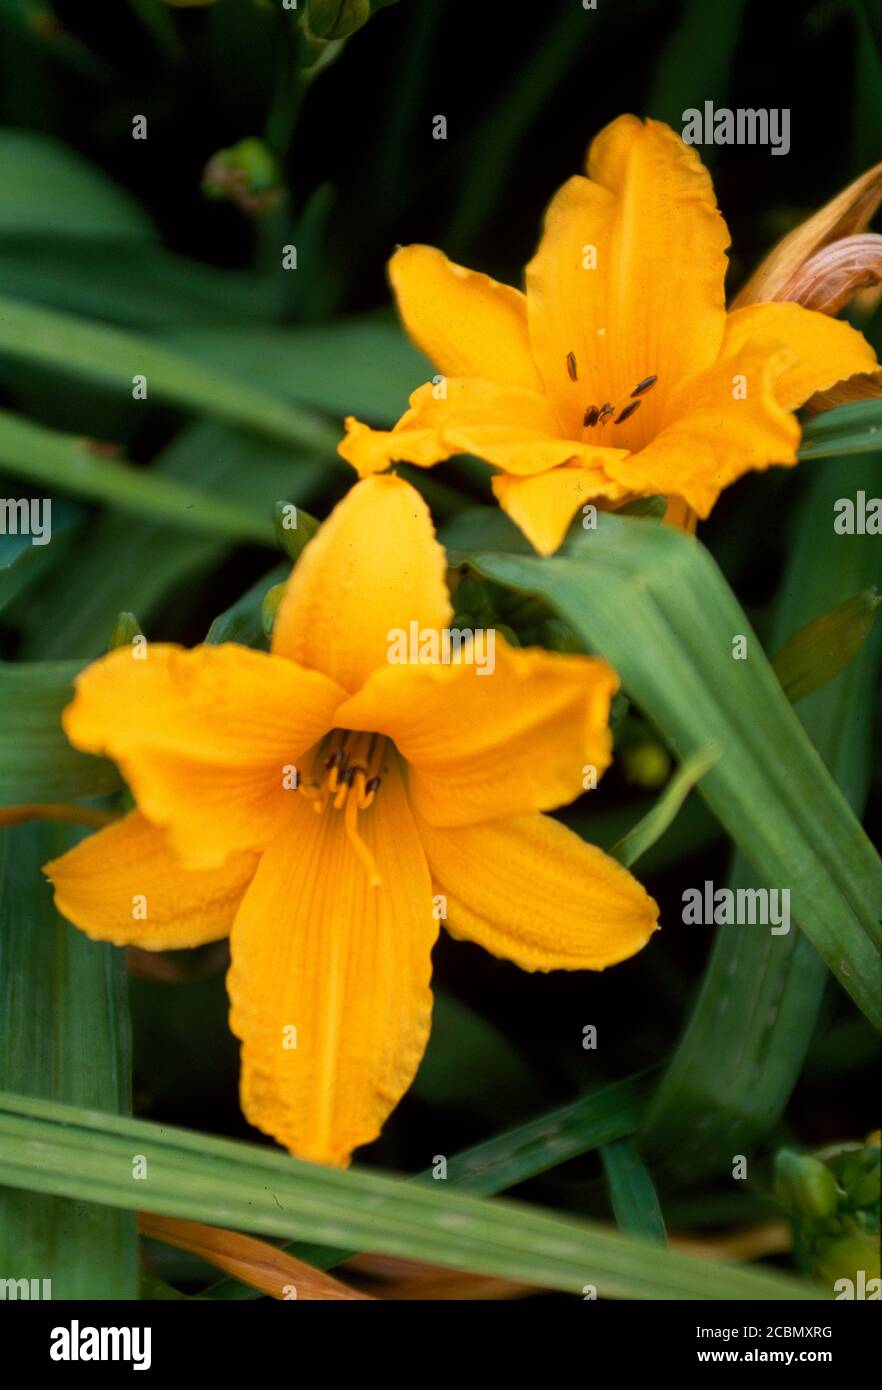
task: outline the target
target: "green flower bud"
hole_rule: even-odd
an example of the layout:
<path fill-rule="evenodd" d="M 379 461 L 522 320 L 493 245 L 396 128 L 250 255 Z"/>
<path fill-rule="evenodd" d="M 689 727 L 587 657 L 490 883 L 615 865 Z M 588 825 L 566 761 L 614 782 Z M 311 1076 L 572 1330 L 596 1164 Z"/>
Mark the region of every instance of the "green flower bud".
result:
<path fill-rule="evenodd" d="M 118 616 L 109 643 L 108 650 L 113 650 L 123 646 L 129 646 L 135 637 L 143 636 L 142 632 L 137 619 L 132 612 L 121 612 Z"/>
<path fill-rule="evenodd" d="M 201 185 L 204 195 L 213 199 L 226 199 L 251 215 L 263 213 L 277 206 L 283 195 L 279 167 L 275 156 L 262 140 L 255 138 L 245 138 L 233 146 L 216 152 L 205 166 Z"/>
<path fill-rule="evenodd" d="M 775 1193 L 781 1203 L 795 1216 L 815 1219 L 830 1216 L 836 1211 L 838 1202 L 836 1179 L 828 1167 L 818 1159 L 785 1149 L 777 1154 L 775 1162 Z"/>
<path fill-rule="evenodd" d="M 271 637 L 279 605 L 286 587 L 286 583 L 282 582 L 271 587 L 264 596 L 261 609 L 261 620 L 264 633 L 267 639 Z"/>
<path fill-rule="evenodd" d="M 671 771 L 671 760 L 669 754 L 661 744 L 652 742 L 624 743 L 621 749 L 622 766 L 628 781 L 651 790 L 661 787 L 667 780 Z"/>

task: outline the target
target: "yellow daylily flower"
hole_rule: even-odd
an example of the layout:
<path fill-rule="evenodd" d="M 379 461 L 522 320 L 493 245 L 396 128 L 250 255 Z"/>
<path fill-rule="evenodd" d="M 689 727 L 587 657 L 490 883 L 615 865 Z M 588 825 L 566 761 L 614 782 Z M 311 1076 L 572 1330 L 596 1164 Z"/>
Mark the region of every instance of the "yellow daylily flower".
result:
<path fill-rule="evenodd" d="M 499 470 L 491 481 L 499 502 L 538 551 L 551 554 L 560 544 L 575 512 L 585 501 L 616 505 L 633 496 L 663 494 L 671 500 L 670 514 L 707 516 L 722 490 L 748 470 L 795 462 L 800 430 L 792 412 L 816 392 L 877 367 L 874 351 L 852 327 L 792 303 L 750 304 L 726 314 L 724 290 L 729 235 L 697 152 L 663 123 L 625 115 L 612 122 L 592 141 L 586 172 L 567 181 L 549 204 L 539 248 L 526 270 L 526 294 L 454 264 L 436 249 L 415 244 L 398 250 L 390 262 L 391 281 L 406 330 L 443 375 L 413 392 L 406 412 L 392 431 L 373 431 L 350 416 L 339 452 L 365 477 L 401 460 L 426 467 L 458 453 L 475 454 Z"/>
<path fill-rule="evenodd" d="M 120 647 L 82 672 L 63 724 L 75 746 L 116 760 L 134 795 L 138 808 L 47 866 L 60 912 L 94 938 L 155 950 L 193 946 L 231 935 L 230 1026 L 242 1043 L 241 1101 L 247 1118 L 303 1158 L 345 1165 L 353 1149 L 373 1139 L 414 1076 L 429 1035 L 431 954 L 446 901 L 446 928 L 529 970 L 602 969 L 639 951 L 657 927 L 657 906 L 625 868 L 545 814 L 581 795 L 586 764 L 602 772 L 612 757 L 608 712 L 618 679 L 603 660 L 509 647 L 497 634 L 493 674 L 481 676 L 465 655 L 447 665 L 389 664 L 390 635 L 416 622 L 421 632 L 443 633 L 451 619 L 444 558 L 423 499 L 402 479 L 388 474 L 357 483 L 306 547 L 280 601 L 269 654 L 230 644 L 194 649 L 149 643 L 144 661 Z"/>

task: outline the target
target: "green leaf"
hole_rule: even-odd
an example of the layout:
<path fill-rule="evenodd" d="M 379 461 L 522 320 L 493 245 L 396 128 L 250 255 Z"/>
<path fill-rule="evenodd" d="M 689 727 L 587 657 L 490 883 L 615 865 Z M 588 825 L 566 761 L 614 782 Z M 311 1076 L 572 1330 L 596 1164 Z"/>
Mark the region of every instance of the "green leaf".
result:
<path fill-rule="evenodd" d="M 725 106 L 733 75 L 735 54 L 743 23 L 747 0 L 732 0 L 714 15 L 713 39 L 709 42 L 707 0 L 686 0 L 680 19 L 661 51 L 655 70 L 653 85 L 646 106 L 648 113 L 678 129 L 682 127 L 682 113 L 691 106 L 703 111 L 706 100 L 719 106 Z M 705 161 L 714 148 L 711 143 L 701 151 Z"/>
<path fill-rule="evenodd" d="M 337 429 L 281 400 L 277 395 L 243 382 L 237 374 L 212 368 L 149 337 L 0 296 L 0 353 L 113 386 L 131 398 L 134 376 L 144 376 L 147 381 L 148 396 L 252 430 L 260 435 L 333 456 L 340 435 Z"/>
<path fill-rule="evenodd" d="M 353 1246 L 582 1295 L 585 1284 L 594 1284 L 601 1295 L 627 1298 L 816 1300 L 822 1295 L 801 1280 L 775 1272 L 702 1260 L 615 1233 L 600 1224 L 564 1219 L 534 1208 L 498 1199 L 475 1198 L 439 1184 L 427 1185 L 357 1169 L 345 1171 L 300 1162 L 263 1147 L 219 1139 L 200 1133 L 3 1093 L 0 1097 L 0 1181 L 25 1188 L 128 1209 L 132 1207 L 278 1236 Z M 149 1179 L 134 1186 L 131 1179 L 131 1154 L 144 1154 Z"/>
<path fill-rule="evenodd" d="M 699 751 L 680 766 L 667 785 L 650 812 L 609 850 L 610 854 L 626 867 L 631 867 L 652 846 L 657 842 L 677 817 L 689 793 L 716 760 L 716 754 Z"/>
<path fill-rule="evenodd" d="M 167 328 L 188 324 L 253 323 L 256 318 L 271 319 L 276 308 L 269 281 L 249 272 L 224 270 L 173 254 L 161 246 L 127 237 L 78 235 L 47 232 L 4 231 L 0 227 L 0 263 L 4 294 L 85 316 L 140 328 Z"/>
<path fill-rule="evenodd" d="M 577 536 L 564 553 L 544 559 L 492 553 L 472 554 L 469 562 L 487 577 L 521 590 L 542 595 L 590 646 L 601 652 L 619 672 L 625 690 L 654 723 L 682 761 L 701 749 L 720 754 L 700 783 L 700 793 L 767 884 L 793 891 L 793 916 L 857 1004 L 877 1026 L 882 1022 L 876 981 L 879 961 L 878 886 L 882 863 L 795 717 L 745 616 L 707 551 L 695 540 L 656 522 L 608 515 L 599 515 L 597 532 Z M 733 661 L 732 642 L 738 635 L 747 638 L 747 659 Z"/>
<path fill-rule="evenodd" d="M 72 697 L 72 680 L 83 664 L 79 662 L 56 662 L 42 664 L 0 665 L 0 805 L 67 802 L 116 790 L 122 784 L 112 763 L 77 751 L 69 743 L 61 727 L 61 712 Z"/>
<path fill-rule="evenodd" d="M 649 1091 L 649 1072 L 598 1088 L 572 1103 L 538 1116 L 454 1156 L 448 1161 L 446 1181 L 454 1184 L 457 1189 L 484 1196 L 495 1195 L 596 1148 L 635 1132 L 643 1116 Z M 296 1242 L 283 1248 L 316 1267 L 327 1269 L 361 1252 Z M 254 1297 L 256 1291 L 234 1279 L 224 1279 L 211 1287 L 211 1297 Z M 430 1168 L 411 1181 L 437 1182 Z"/>
<path fill-rule="evenodd" d="M 91 941 L 57 914 L 41 865 L 70 847 L 77 835 L 70 828 L 31 823 L 0 833 L 0 1085 L 78 1104 L 128 1112 L 130 1108 L 130 1055 L 124 952 Z M 0 1278 L 50 1279 L 53 1299 L 129 1299 L 137 1297 L 137 1235 L 133 1213 L 72 1199 L 0 1187 Z"/>
<path fill-rule="evenodd" d="M 245 542 L 276 544 L 271 515 L 261 516 L 146 469 L 140 469 L 118 459 L 99 455 L 90 441 L 50 429 L 0 409 L 0 463 L 33 483 L 74 493 L 141 516 Z"/>
<path fill-rule="evenodd" d="M 800 459 L 814 459 L 870 452 L 877 453 L 882 452 L 882 399 L 871 399 L 841 406 L 813 417 L 804 424 L 799 452 Z"/>
<path fill-rule="evenodd" d="M 772 665 L 789 700 L 796 703 L 830 680 L 854 658 L 870 632 L 882 597 L 876 587 L 870 587 L 851 597 L 802 627 L 788 638 L 772 660 Z"/>
<path fill-rule="evenodd" d="M 234 541 L 216 533 L 200 533 L 108 512 L 92 517 L 84 542 L 76 552 L 77 563 L 56 574 L 38 590 L 24 617 L 27 631 L 21 654 L 27 659 L 46 659 L 69 655 L 96 656 L 102 652 L 118 612 L 131 609 L 150 627 L 154 621 L 167 622 L 169 612 L 180 613 L 182 602 L 197 603 L 201 582 L 210 569 L 219 563 Z M 292 458 L 291 450 L 209 422 L 189 426 L 152 462 L 151 471 L 189 487 L 196 485 L 238 507 L 263 510 L 269 518 L 276 500 L 285 493 L 300 503 L 326 474 L 324 464 L 314 459 Z"/>
<path fill-rule="evenodd" d="M 432 370 L 424 356 L 413 347 L 399 325 L 391 318 L 366 317 L 300 326 L 234 327 L 179 329 L 164 333 L 162 338 L 189 356 L 279 395 L 340 416 L 354 414 L 376 424 L 392 424 L 404 412 L 410 392 L 429 378 Z M 341 435 L 334 434 L 333 449 Z"/>
<path fill-rule="evenodd" d="M 124 236 L 141 240 L 156 236 L 152 224 L 136 200 L 73 150 L 48 135 L 19 129 L 1 128 L 0 133 L 0 236 L 12 231 L 30 233 L 49 231 L 62 232 L 67 236 Z"/>
<path fill-rule="evenodd" d="M 603 1146 L 600 1152 L 608 1185 L 611 1204 L 619 1230 L 624 1234 L 631 1234 L 666 1245 L 666 1233 L 662 1213 L 651 1177 L 632 1139 L 626 1138 Z"/>
<path fill-rule="evenodd" d="M 80 508 L 60 500 L 53 500 L 51 516 L 51 545 L 34 545 L 31 535 L 0 533 L 0 614 L 18 597 L 63 559 L 74 536 L 80 527 L 84 514 Z"/>
<path fill-rule="evenodd" d="M 778 1123 L 801 1071 L 828 977 L 823 963 L 803 934 L 771 937 L 769 931 L 736 925 L 719 927 L 709 965 L 685 1032 L 654 1097 L 642 1140 L 653 1156 L 663 1157 L 668 1173 L 691 1185 L 705 1173 L 730 1171 L 734 1153 L 746 1153 Z M 844 541 L 831 530 L 831 504 L 841 487 L 841 466 L 835 461 L 815 469 L 799 522 L 791 562 L 783 581 L 772 636 L 777 641 L 819 608 L 878 579 L 882 565 L 877 539 L 865 536 Z M 882 650 L 882 630 L 877 626 L 852 663 L 800 705 L 800 718 L 851 805 L 859 810 L 867 793 L 872 733 L 871 713 Z M 737 855 L 727 884 L 731 888 L 754 886 L 754 878 L 743 856 Z M 855 481 L 869 483 L 873 465 L 866 459 L 859 465 Z"/>

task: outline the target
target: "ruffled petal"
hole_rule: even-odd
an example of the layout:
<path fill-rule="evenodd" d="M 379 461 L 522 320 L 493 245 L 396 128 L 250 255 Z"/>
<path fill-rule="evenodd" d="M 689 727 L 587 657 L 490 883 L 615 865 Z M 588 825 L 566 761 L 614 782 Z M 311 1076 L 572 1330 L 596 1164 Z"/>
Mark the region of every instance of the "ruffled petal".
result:
<path fill-rule="evenodd" d="M 750 305 L 736 310 L 728 316 L 723 351 L 726 355 L 740 351 L 755 338 L 776 339 L 794 353 L 794 362 L 781 376 L 775 388 L 778 401 L 790 410 L 802 405 L 817 391 L 826 390 L 854 375 L 879 372 L 875 353 L 862 334 L 846 323 L 790 302 Z"/>
<path fill-rule="evenodd" d="M 415 620 L 424 627 L 444 628 L 452 615 L 446 583 L 446 556 L 437 540 L 428 507 L 413 487 L 395 475 L 364 478 L 348 492 L 306 547 L 289 580 L 278 611 L 272 638 L 272 651 L 321 672 L 350 691 L 357 690 L 375 668 L 385 665 L 389 631 Z"/>
<path fill-rule="evenodd" d="M 794 354 L 776 340 L 752 339 L 741 349 L 720 358 L 714 366 L 684 381 L 669 397 L 663 428 L 648 446 L 623 460 L 609 462 L 608 469 L 628 490 L 644 495 L 658 494 L 679 496 L 702 517 L 706 517 L 723 489 L 749 470 L 764 470 L 773 464 L 795 464 L 800 433 L 795 416 L 780 403 L 777 386 L 794 363 Z"/>
<path fill-rule="evenodd" d="M 600 970 L 630 957 L 644 946 L 658 926 L 658 906 L 633 876 L 616 861 L 550 817 L 531 815 L 457 829 L 441 828 L 420 821 L 419 829 L 437 891 L 447 897 L 447 930 L 453 935 L 473 942 L 527 970 L 580 969 Z"/>
<path fill-rule="evenodd" d="M 259 857 L 250 853 L 233 853 L 219 869 L 193 871 L 181 868 L 170 847 L 166 833 L 135 810 L 44 866 L 44 871 L 54 885 L 57 911 L 94 939 L 150 950 L 183 949 L 197 946 L 228 936 L 241 899 L 255 872 Z"/>
<path fill-rule="evenodd" d="M 432 664 L 388 665 L 374 674 L 359 694 L 339 709 L 341 724 L 350 729 L 378 732 L 390 736 L 407 762 L 410 796 L 421 814 L 435 825 L 460 825 L 532 810 L 547 810 L 570 802 L 584 790 L 585 767 L 592 766 L 599 777 L 611 759 L 611 736 L 608 725 L 610 701 L 619 684 L 614 671 L 601 659 L 552 653 L 539 649 L 514 649 L 493 632 L 492 667 L 489 634 L 448 665 L 434 657 Z"/>
<path fill-rule="evenodd" d="M 621 483 L 609 478 L 603 469 L 568 466 L 554 469 L 532 477 L 519 477 L 508 474 L 498 474 L 491 479 L 493 491 L 501 506 L 540 554 L 548 555 L 559 549 L 574 515 L 584 504 L 596 499 L 621 500 L 628 492 Z M 608 451 L 609 455 L 622 459 L 626 457 L 626 451 Z"/>
<path fill-rule="evenodd" d="M 172 645 L 147 644 L 143 660 L 123 647 L 87 667 L 75 681 L 75 697 L 63 715 L 64 730 L 75 747 L 111 757 L 119 766 L 141 810 L 154 823 L 166 827 L 172 847 L 185 868 L 219 867 L 231 851 L 261 848 L 275 833 L 291 793 L 289 768 L 333 726 L 335 709 L 344 697 L 342 689 L 325 676 L 269 654 L 234 645 L 204 646 L 188 651 Z"/>
<path fill-rule="evenodd" d="M 451 377 L 478 377 L 541 391 L 543 386 L 531 354 L 527 325 L 525 297 L 520 291 L 449 261 L 440 250 L 424 245 L 409 245 L 396 252 L 389 264 L 389 275 L 407 333 L 441 373 Z"/>

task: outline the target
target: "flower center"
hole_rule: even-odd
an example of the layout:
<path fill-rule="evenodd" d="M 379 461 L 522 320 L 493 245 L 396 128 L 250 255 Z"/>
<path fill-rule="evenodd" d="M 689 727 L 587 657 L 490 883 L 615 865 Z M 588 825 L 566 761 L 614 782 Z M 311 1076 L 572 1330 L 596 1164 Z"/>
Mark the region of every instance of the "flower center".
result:
<path fill-rule="evenodd" d="M 321 814 L 329 804 L 333 811 L 343 811 L 346 834 L 367 872 L 372 887 L 379 887 L 382 881 L 373 856 L 358 831 L 358 814 L 370 808 L 381 785 L 381 772 L 386 754 L 386 739 L 381 735 L 335 729 L 316 746 L 308 777 L 298 782 L 298 791 L 311 802 L 316 813 Z"/>
<path fill-rule="evenodd" d="M 634 416 L 642 404 L 642 397 L 654 387 L 658 379 L 657 375 L 649 375 L 637 383 L 624 403 L 616 405 L 609 401 L 586 405 L 582 422 L 583 434 L 608 424 L 615 426 L 623 424 Z M 572 381 L 578 381 L 578 367 L 574 353 L 569 352 L 566 359 L 567 373 Z M 612 445 L 620 444 L 613 433 L 609 441 Z"/>

